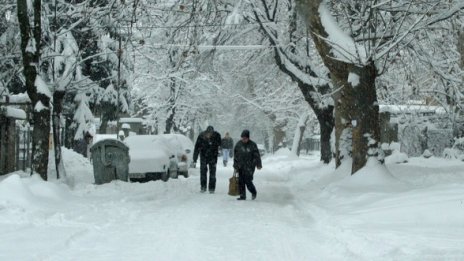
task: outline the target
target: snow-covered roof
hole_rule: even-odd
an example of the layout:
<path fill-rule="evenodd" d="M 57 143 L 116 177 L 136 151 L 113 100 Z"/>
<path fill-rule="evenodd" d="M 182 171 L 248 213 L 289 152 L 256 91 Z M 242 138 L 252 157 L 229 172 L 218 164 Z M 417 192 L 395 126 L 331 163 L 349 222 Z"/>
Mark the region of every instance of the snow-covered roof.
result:
<path fill-rule="evenodd" d="M 7 117 L 16 119 L 20 119 L 25 120 L 27 117 L 26 113 L 24 110 L 16 108 L 9 106 L 2 106 L 4 107 L 0 107 L 0 113 Z"/>
<path fill-rule="evenodd" d="M 130 125 L 127 123 L 123 123 L 121 128 L 124 129 L 130 129 Z"/>
<path fill-rule="evenodd" d="M 143 119 L 141 118 L 120 118 L 119 122 L 122 123 L 142 123 L 143 121 Z"/>
<path fill-rule="evenodd" d="M 23 93 L 21 94 L 16 94 L 8 95 L 9 101 L 9 102 L 14 103 L 29 103 L 31 102 L 27 93 Z M 7 97 L 4 96 L 0 97 L 0 102 L 6 102 L 6 98 Z"/>
<path fill-rule="evenodd" d="M 394 114 L 398 114 L 402 113 L 406 114 L 417 113 L 428 113 L 441 114 L 445 114 L 446 110 L 442 107 L 438 106 L 416 105 L 379 105 L 379 111 L 382 112 L 389 112 Z"/>

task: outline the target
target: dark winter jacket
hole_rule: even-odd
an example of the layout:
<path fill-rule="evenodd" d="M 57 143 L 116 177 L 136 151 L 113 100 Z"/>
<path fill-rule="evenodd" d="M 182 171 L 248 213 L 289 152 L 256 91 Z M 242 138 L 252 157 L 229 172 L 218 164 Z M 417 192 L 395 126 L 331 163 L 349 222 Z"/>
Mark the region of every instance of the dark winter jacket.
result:
<path fill-rule="evenodd" d="M 234 150 L 234 162 L 233 167 L 236 169 L 241 170 L 241 172 L 250 173 L 250 174 L 254 173 L 255 167 L 262 168 L 261 158 L 256 143 L 250 140 L 246 144 L 240 140 L 236 144 Z"/>
<path fill-rule="evenodd" d="M 229 137 L 230 138 L 223 138 L 221 142 L 221 148 L 224 149 L 233 149 L 233 139 Z"/>
<path fill-rule="evenodd" d="M 84 156 L 85 157 L 87 157 L 87 151 L 88 145 L 85 139 L 83 138 L 82 138 L 76 142 L 73 150 L 78 153 Z"/>
<path fill-rule="evenodd" d="M 193 157 L 193 161 L 196 162 L 200 154 L 200 156 L 202 161 L 205 160 L 208 162 L 217 162 L 218 153 L 221 142 L 221 137 L 219 133 L 215 131 L 213 131 L 210 138 L 207 137 L 207 132 L 205 131 L 198 136 L 195 145 Z"/>

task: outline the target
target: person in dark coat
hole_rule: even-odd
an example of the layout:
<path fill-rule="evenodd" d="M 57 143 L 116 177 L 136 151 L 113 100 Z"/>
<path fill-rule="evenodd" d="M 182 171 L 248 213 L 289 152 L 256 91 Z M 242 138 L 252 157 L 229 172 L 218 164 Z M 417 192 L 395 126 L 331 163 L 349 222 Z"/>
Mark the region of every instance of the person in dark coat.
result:
<path fill-rule="evenodd" d="M 215 131 L 212 126 L 208 126 L 206 130 L 199 135 L 196 141 L 194 150 L 193 159 L 195 165 L 199 155 L 200 157 L 200 174 L 201 192 L 205 192 L 207 183 L 207 173 L 209 167 L 209 180 L 208 189 L 210 193 L 214 193 L 216 185 L 216 167 L 218 156 L 219 149 L 221 144 L 221 137 L 219 133 Z"/>
<path fill-rule="evenodd" d="M 93 137 L 89 132 L 84 133 L 84 137 L 77 141 L 76 145 L 75 143 L 74 151 L 84 156 L 84 157 L 88 157 L 88 147 Z"/>
<path fill-rule="evenodd" d="M 236 200 L 246 200 L 246 192 L 245 185 L 252 195 L 252 200 L 256 199 L 257 191 L 253 183 L 253 176 L 256 167 L 259 171 L 262 167 L 261 158 L 256 143 L 250 140 L 250 134 L 249 130 L 243 130 L 241 136 L 241 140 L 237 142 L 234 148 L 234 161 L 233 168 L 238 172 L 239 178 L 239 187 L 240 197 Z"/>
<path fill-rule="evenodd" d="M 223 163 L 224 167 L 226 167 L 228 162 L 228 159 L 230 155 L 234 145 L 233 146 L 233 141 L 228 132 L 226 132 L 224 137 L 221 142 L 222 153 L 223 159 Z"/>

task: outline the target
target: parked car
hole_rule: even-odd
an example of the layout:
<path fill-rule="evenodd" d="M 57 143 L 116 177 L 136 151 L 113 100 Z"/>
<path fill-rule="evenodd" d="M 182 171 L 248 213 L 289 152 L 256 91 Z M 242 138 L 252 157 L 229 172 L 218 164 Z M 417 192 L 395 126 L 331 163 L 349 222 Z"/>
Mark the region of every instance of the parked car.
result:
<path fill-rule="evenodd" d="M 265 155 L 266 154 L 266 150 L 264 145 L 262 144 L 257 144 L 258 149 L 261 157 Z"/>
<path fill-rule="evenodd" d="M 131 159 L 129 166 L 129 179 L 132 181 L 144 181 L 160 179 L 166 182 L 170 177 L 177 178 L 179 174 L 188 177 L 188 167 L 192 157 L 193 149 L 193 143 L 185 136 L 178 134 L 162 134 L 160 135 L 135 135 L 127 137 L 124 141 L 129 146 L 129 155 Z"/>

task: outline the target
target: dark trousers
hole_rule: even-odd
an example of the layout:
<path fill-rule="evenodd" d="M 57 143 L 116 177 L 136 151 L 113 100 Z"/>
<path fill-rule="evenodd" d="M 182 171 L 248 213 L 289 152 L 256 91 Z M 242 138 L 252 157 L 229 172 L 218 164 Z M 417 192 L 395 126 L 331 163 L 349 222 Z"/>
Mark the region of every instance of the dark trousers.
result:
<path fill-rule="evenodd" d="M 214 191 L 216 186 L 216 170 L 217 158 L 216 161 L 212 160 L 205 160 L 201 159 L 200 162 L 200 176 L 201 188 L 202 190 L 206 190 L 207 180 L 207 173 L 209 168 L 209 179 L 208 190 L 210 191 Z"/>
<path fill-rule="evenodd" d="M 250 193 L 255 194 L 257 193 L 256 189 L 253 183 L 253 172 L 239 170 L 239 187 L 240 197 L 242 198 L 246 198 L 246 187 L 250 192 Z"/>

